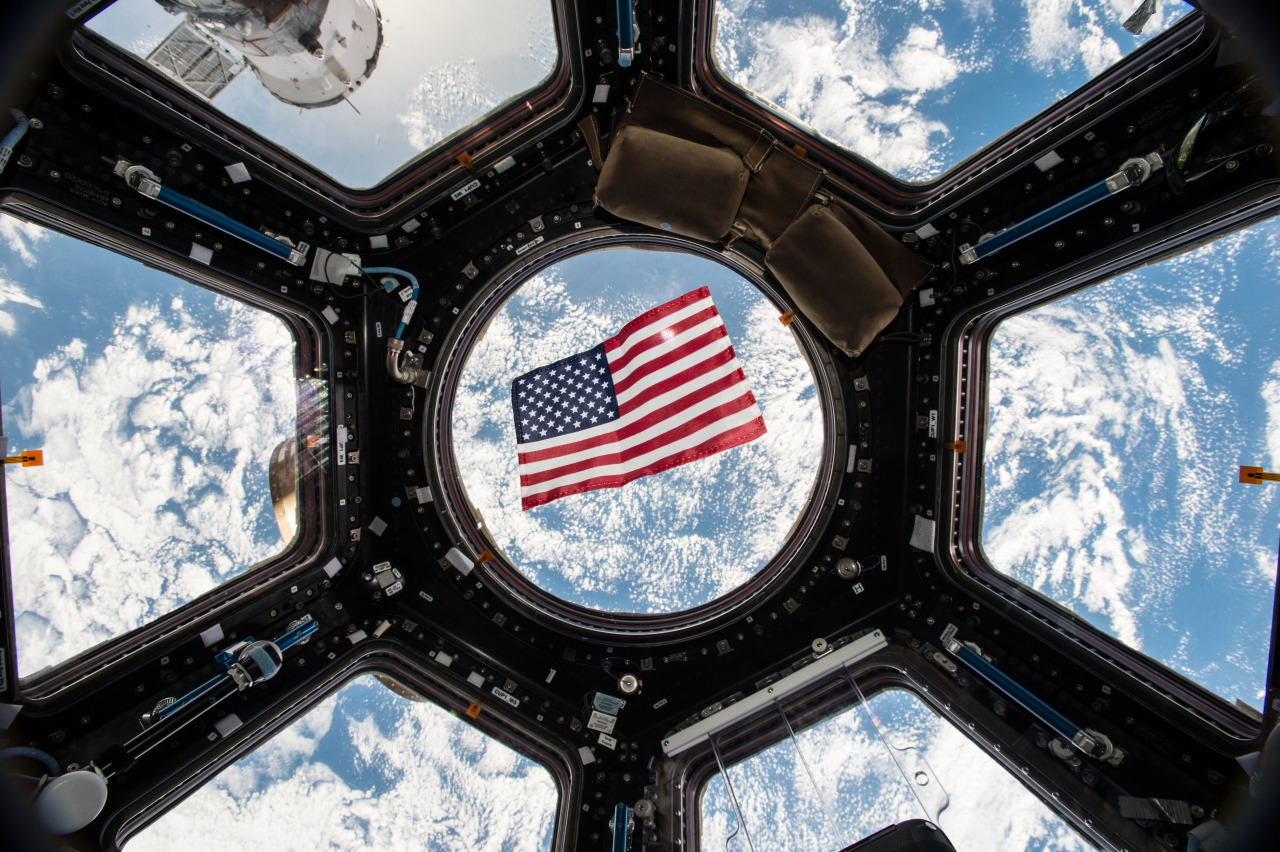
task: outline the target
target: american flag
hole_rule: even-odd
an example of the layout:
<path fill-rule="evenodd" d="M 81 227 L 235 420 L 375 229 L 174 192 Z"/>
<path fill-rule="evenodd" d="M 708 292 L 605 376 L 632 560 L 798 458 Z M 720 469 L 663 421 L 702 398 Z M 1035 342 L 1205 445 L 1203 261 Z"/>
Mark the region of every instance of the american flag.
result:
<path fill-rule="evenodd" d="M 572 494 L 613 487 L 699 459 L 755 439 L 767 430 L 736 357 L 725 326 L 705 286 L 642 314 L 598 346 L 519 376 L 511 384 L 516 429 L 522 509 L 526 510 Z"/>

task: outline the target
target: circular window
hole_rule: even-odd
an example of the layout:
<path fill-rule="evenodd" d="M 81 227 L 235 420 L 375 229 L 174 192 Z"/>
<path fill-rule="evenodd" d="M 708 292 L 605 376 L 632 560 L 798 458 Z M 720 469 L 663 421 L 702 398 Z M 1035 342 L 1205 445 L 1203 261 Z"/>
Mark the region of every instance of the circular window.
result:
<path fill-rule="evenodd" d="M 590 610 L 623 614 L 673 613 L 704 605 L 742 587 L 778 557 L 809 505 L 824 457 L 824 415 L 811 368 L 791 329 L 779 322 L 780 309 L 753 283 L 725 264 L 685 251 L 643 249 L 634 245 L 581 253 L 559 261 L 496 293 L 490 316 L 475 316 L 476 332 L 456 380 L 451 409 L 446 411 L 461 499 L 489 549 L 532 584 L 555 599 Z M 764 420 L 766 433 L 747 443 L 611 488 L 569 495 L 523 511 L 512 390 L 516 377 L 597 346 L 645 312 L 705 285 L 708 289 Z"/>

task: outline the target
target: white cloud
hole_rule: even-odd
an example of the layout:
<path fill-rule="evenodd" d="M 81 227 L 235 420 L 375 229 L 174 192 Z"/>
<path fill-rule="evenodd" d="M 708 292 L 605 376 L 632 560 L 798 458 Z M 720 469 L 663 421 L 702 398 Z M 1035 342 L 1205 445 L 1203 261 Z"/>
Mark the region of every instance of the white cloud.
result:
<path fill-rule="evenodd" d="M 369 676 L 353 682 L 247 757 L 234 764 L 127 844 L 129 852 L 186 848 L 198 836 L 202 849 L 240 852 L 244 849 L 407 849 L 480 850 L 524 852 L 546 847 L 558 794 L 549 772 L 430 703 L 415 703 L 392 695 Z"/>
<path fill-rule="evenodd" d="M 715 60 L 729 78 L 765 101 L 900 178 L 917 181 L 934 178 L 960 159 L 1073 90 L 1185 13 L 1181 3 L 1163 3 L 1142 37 L 1135 38 L 1120 27 L 1137 0 L 963 0 L 961 4 L 921 0 L 891 0 L 873 4 L 852 2 L 782 5 L 750 0 L 723 0 L 716 4 Z"/>
<path fill-rule="evenodd" d="M 1265 405 L 1267 418 L 1266 441 L 1268 470 L 1280 470 L 1280 361 L 1273 363 L 1261 387 L 1261 395 Z M 1252 466 L 1262 466 L 1260 462 Z"/>
<path fill-rule="evenodd" d="M 48 237 L 46 231 L 40 226 L 9 215 L 0 215 L 0 237 L 4 238 L 11 251 L 18 255 L 25 264 L 29 266 L 35 265 L 36 259 L 34 252 L 35 247 Z"/>
<path fill-rule="evenodd" d="M 731 340 L 763 413 L 768 433 L 754 442 L 617 488 L 571 496 L 527 512 L 520 510 L 509 382 L 520 374 L 598 344 L 643 311 L 699 285 L 709 263 L 686 256 L 667 269 L 687 270 L 668 295 L 658 288 L 597 288 L 593 296 L 569 298 L 567 280 L 555 268 L 524 284 L 492 324 L 468 360 L 453 415 L 454 451 L 468 495 L 502 550 L 534 583 L 583 605 L 638 612 L 675 611 L 706 602 L 739 586 L 775 554 L 808 497 L 817 470 L 822 424 L 809 370 L 793 339 L 751 284 L 740 280 L 732 292 L 735 304 L 758 299 L 741 334 L 730 328 Z M 648 269 L 650 261 L 678 256 L 646 251 L 617 258 L 617 269 Z"/>
<path fill-rule="evenodd" d="M 1238 464 L 1280 458 L 1280 370 L 1275 349 L 1254 332 L 1257 314 L 1275 307 L 1264 271 L 1280 260 L 1280 230 L 1274 220 L 1175 259 L 1128 275 L 1003 322 L 992 339 L 988 382 L 989 414 L 984 458 L 985 510 L 982 545 L 993 566 L 1069 607 L 1095 625 L 1228 698 L 1252 696 L 1265 678 L 1265 634 L 1269 627 L 1275 563 L 1274 493 L 1236 483 Z M 1207 629 L 1209 619 L 1228 628 Z"/>
<path fill-rule="evenodd" d="M 961 62 L 949 52 L 937 26 L 912 25 L 901 43 L 889 44 L 871 11 L 856 6 L 846 7 L 844 20 L 812 15 L 767 18 L 748 2 L 717 4 L 716 60 L 734 81 L 819 131 L 890 171 L 916 178 L 938 170 L 940 162 L 936 151 L 950 139 L 947 124 L 929 116 L 916 105 L 921 94 L 943 90 L 964 70 Z"/>
<path fill-rule="evenodd" d="M 20 305 L 40 309 L 44 307 L 40 300 L 30 295 L 19 285 L 0 277 L 0 307 L 9 304 Z M 17 327 L 16 320 L 10 312 L 0 309 L 0 334 L 11 335 Z M 0 216 L 0 228 L 13 220 L 6 216 Z M 5 271 L 0 266 L 0 276 Z"/>
<path fill-rule="evenodd" d="M 4 416 L 14 442 L 44 449 L 43 467 L 7 469 L 9 527 L 20 662 L 24 676 L 134 628 L 190 600 L 282 547 L 274 526 L 266 482 L 266 464 L 273 445 L 294 431 L 295 401 L 291 337 L 278 319 L 221 297 L 212 297 L 200 316 L 176 300 L 167 312 L 152 304 L 134 305 L 108 325 L 108 339 L 93 352 L 84 340 L 74 339 L 37 360 L 30 382 L 18 389 Z"/>
<path fill-rule="evenodd" d="M 935 815 L 924 812 L 863 708 L 857 706 L 728 770 L 751 839 L 756 849 L 841 848 L 892 823 Z M 924 758 L 932 789 L 922 789 L 926 803 L 939 801 L 928 796 L 941 786 L 951 801 L 937 820 L 959 852 L 1037 848 L 1050 852 L 1083 852 L 1091 848 L 1014 777 L 946 721 L 934 715 L 918 697 L 893 689 L 870 699 L 869 704 L 894 748 L 915 748 L 905 759 Z M 725 841 L 737 823 L 722 780 L 716 776 L 702 800 L 703 848 L 747 848 L 741 837 L 727 847 Z"/>

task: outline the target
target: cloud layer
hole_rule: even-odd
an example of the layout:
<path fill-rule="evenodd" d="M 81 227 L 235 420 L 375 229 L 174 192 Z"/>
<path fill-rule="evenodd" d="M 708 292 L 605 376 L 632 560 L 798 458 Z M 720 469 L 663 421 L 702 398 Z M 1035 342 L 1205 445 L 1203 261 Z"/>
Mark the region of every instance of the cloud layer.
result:
<path fill-rule="evenodd" d="M 686 255 L 632 251 L 596 253 L 564 262 L 523 285 L 494 320 L 467 362 L 453 412 L 454 450 L 467 492 L 500 548 L 528 578 L 554 594 L 582 605 L 614 611 L 653 612 L 679 610 L 709 601 L 743 583 L 775 554 L 808 498 L 817 470 L 822 424 L 812 376 L 794 340 L 754 286 L 715 263 Z M 710 285 L 749 383 L 764 414 L 768 434 L 746 445 L 613 489 L 572 496 L 526 512 L 520 511 L 510 381 L 520 374 L 598 344 L 643 311 L 705 283 Z M 638 282 L 632 287 L 596 286 L 624 269 Z"/>
<path fill-rule="evenodd" d="M 1102 629 L 1226 697 L 1256 701 L 1263 685 L 1276 565 L 1275 494 L 1236 482 L 1238 465 L 1272 463 L 1280 454 L 1280 350 L 1262 330 L 1280 311 L 1269 273 L 1280 259 L 1280 225 L 1273 220 L 1173 260 L 1116 279 L 1003 322 L 991 342 L 983 543 L 992 565 L 1063 603 Z"/>
<path fill-rule="evenodd" d="M 876 731 L 868 712 L 859 705 L 727 770 L 747 830 L 734 835 L 737 819 L 722 776 L 712 778 L 701 802 L 702 849 L 747 850 L 746 833 L 755 850 L 837 849 L 869 835 L 890 824 L 916 818 L 936 818 L 925 811 Z M 891 690 L 872 697 L 867 704 L 894 748 L 915 748 L 925 761 L 911 769 L 924 768 L 931 777 L 919 791 L 925 802 L 942 787 L 951 801 L 937 820 L 959 852 L 996 849 L 1046 852 L 1084 852 L 1092 848 L 1009 773 L 950 724 L 934 714 L 918 697 L 901 690 Z"/>
<path fill-rule="evenodd" d="M 235 763 L 125 845 L 129 852 L 189 848 L 196 837 L 202 850 L 238 852 L 247 849 L 429 849 L 496 852 L 531 852 L 549 847 L 557 799 L 555 783 L 548 771 L 432 704 L 397 697 L 369 675 L 353 681 L 241 761 Z"/>
<path fill-rule="evenodd" d="M 781 5 L 763 0 L 722 0 L 716 4 L 715 59 L 725 74 L 745 89 L 896 176 L 913 182 L 931 179 L 1093 77 L 1185 13 L 1180 4 L 1162 4 L 1141 38 L 1134 38 L 1120 27 L 1135 5 L 1125 0 L 972 0 L 959 4 L 925 0 L 901 0 L 872 4 L 831 0 Z"/>
<path fill-rule="evenodd" d="M 93 335 L 60 341 L 39 338 L 42 327 L 19 324 L 14 342 L 40 350 L 30 375 L 16 375 L 7 356 L 5 424 L 14 448 L 43 447 L 44 467 L 5 469 L 19 662 L 24 676 L 140 626 L 189 601 L 282 548 L 268 496 L 267 463 L 274 444 L 294 433 L 296 419 L 291 336 L 278 318 L 182 283 L 183 296 L 134 304 L 127 289 L 115 291 L 116 315 L 101 317 Z M 102 272 L 97 295 L 110 290 L 115 279 L 108 269 L 141 270 L 141 266 L 61 236 L 48 247 L 98 260 Z M 38 298 L 28 294 L 22 304 L 39 308 Z M 69 306 L 58 302 L 49 309 L 64 312 Z"/>

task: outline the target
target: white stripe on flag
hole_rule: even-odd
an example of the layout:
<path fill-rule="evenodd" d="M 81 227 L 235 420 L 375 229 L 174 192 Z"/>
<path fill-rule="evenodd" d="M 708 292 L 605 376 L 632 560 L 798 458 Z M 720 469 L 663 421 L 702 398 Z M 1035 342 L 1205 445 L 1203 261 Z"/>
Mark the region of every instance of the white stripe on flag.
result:
<path fill-rule="evenodd" d="M 625 475 L 697 446 L 713 438 L 717 435 L 747 424 L 761 416 L 757 406 L 753 405 L 747 409 L 720 420 L 691 435 L 623 463 L 592 468 L 532 486 L 521 486 L 521 497 L 525 498 L 584 480 L 608 476 Z"/>
<path fill-rule="evenodd" d="M 521 474 L 533 474 L 587 460 L 599 456 L 613 456 L 651 440 L 708 411 L 742 397 L 751 392 L 739 383 L 697 404 L 690 406 L 636 434 L 604 445 L 541 461 L 522 463 L 520 467 Z M 643 415 L 626 418 L 627 423 L 642 419 Z M 616 431 L 625 423 L 617 420 L 613 425 Z M 759 416 L 759 408 L 753 405 L 750 409 L 755 411 L 755 416 Z M 687 392 L 682 385 L 681 392 Z M 539 442 L 538 449 L 543 447 Z"/>
<path fill-rule="evenodd" d="M 624 340 L 620 341 L 608 354 L 614 358 L 619 359 L 626 355 L 630 348 L 656 333 L 688 317 L 708 308 L 715 308 L 712 301 L 709 297 L 693 303 L 672 313 L 664 314 L 642 327 L 635 330 Z M 606 342 L 606 350 L 610 349 Z"/>

